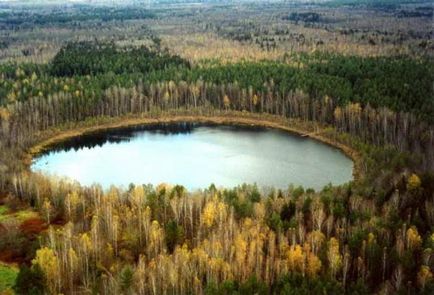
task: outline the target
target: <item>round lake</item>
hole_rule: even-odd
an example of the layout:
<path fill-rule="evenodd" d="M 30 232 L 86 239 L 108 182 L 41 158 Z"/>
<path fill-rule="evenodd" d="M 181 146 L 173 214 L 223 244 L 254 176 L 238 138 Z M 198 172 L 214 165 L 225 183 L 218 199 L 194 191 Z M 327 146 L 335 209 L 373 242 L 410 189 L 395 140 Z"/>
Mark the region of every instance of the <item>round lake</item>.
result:
<path fill-rule="evenodd" d="M 207 188 L 212 182 L 217 186 L 232 187 L 245 183 L 256 184 L 260 187 L 272 187 L 286 189 L 290 184 L 299 185 L 309 188 L 319 189 L 330 183 L 337 185 L 351 181 L 353 164 L 340 150 L 311 139 L 302 137 L 278 130 L 265 128 L 185 123 L 164 124 L 113 130 L 83 135 L 52 146 L 49 150 L 33 159 L 32 170 L 67 177 L 78 181 L 84 185 L 99 183 L 106 189 L 111 185 L 150 184 L 156 185 L 161 183 L 180 184 L 189 189 Z"/>

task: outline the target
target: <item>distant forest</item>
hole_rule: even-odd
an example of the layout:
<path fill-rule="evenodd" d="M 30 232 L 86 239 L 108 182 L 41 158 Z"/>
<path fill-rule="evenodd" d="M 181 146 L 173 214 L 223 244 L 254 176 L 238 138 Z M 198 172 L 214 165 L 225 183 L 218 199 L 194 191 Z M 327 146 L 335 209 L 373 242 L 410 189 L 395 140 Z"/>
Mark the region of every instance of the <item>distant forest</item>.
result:
<path fill-rule="evenodd" d="M 54 5 L 21 6 L 9 3 L 0 6 L 0 293 L 15 294 L 314 294 L 434 294 L 434 66 L 430 1 L 380 0 L 333 0 L 305 5 L 300 2 L 269 2 L 168 5 L 163 2 L 153 3 L 152 7 L 73 4 L 60 8 Z M 271 189 L 263 190 L 250 183 L 233 188 L 218 188 L 211 184 L 202 190 L 188 191 L 180 184 L 131 185 L 125 188 L 113 187 L 105 190 L 98 184 L 87 186 L 56 176 L 45 175 L 29 169 L 32 156 L 42 152 L 58 139 L 95 129 L 182 119 L 255 123 L 293 130 L 341 149 L 354 160 L 354 180 L 339 186 L 328 185 L 319 190 L 290 186 L 285 190 Z"/>
<path fill-rule="evenodd" d="M 165 81 L 186 81 L 190 83 L 201 81 L 217 84 L 235 83 L 246 90 L 250 88 L 256 91 L 263 92 L 271 91 L 283 94 L 298 89 L 305 91 L 309 96 L 321 99 L 326 95 L 332 97 L 342 106 L 352 102 L 358 102 L 365 106 L 369 104 L 373 107 L 387 107 L 395 111 L 414 113 L 426 121 L 434 122 L 434 95 L 432 85 L 434 78 L 434 63 L 430 60 L 416 60 L 406 57 L 389 57 L 367 58 L 352 56 L 344 56 L 320 53 L 312 55 L 303 54 L 289 57 L 293 62 L 292 66 L 276 62 L 262 62 L 258 63 L 244 62 L 226 65 L 211 61 L 209 66 L 191 67 L 189 62 L 177 56 L 154 52 L 145 47 L 116 49 L 114 45 L 89 42 L 80 42 L 67 44 L 57 55 L 49 65 L 40 65 L 25 64 L 18 66 L 10 65 L 0 65 L 5 79 L 0 83 L 1 105 L 17 99 L 21 101 L 40 93 L 47 94 L 59 91 L 59 87 L 53 86 L 52 80 L 65 77 L 73 77 L 68 86 L 72 92 L 76 87 L 75 83 L 85 83 L 85 93 L 101 92 L 111 85 L 127 86 L 138 80 L 150 82 Z M 34 73 L 42 83 L 31 83 L 23 89 L 16 89 L 16 83 L 28 83 Z M 82 81 L 85 75 L 91 76 Z"/>

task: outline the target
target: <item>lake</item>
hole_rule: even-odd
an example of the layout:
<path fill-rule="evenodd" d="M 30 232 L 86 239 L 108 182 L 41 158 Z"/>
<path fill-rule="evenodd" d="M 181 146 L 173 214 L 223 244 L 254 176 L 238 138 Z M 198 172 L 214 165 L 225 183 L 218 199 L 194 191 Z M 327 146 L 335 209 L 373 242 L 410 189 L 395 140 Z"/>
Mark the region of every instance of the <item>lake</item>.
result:
<path fill-rule="evenodd" d="M 337 185 L 345 183 L 352 179 L 353 162 L 339 150 L 312 139 L 303 137 L 279 130 L 252 126 L 236 126 L 188 123 L 149 125 L 97 132 L 76 137 L 52 146 L 44 153 L 34 158 L 31 168 L 35 171 L 40 171 L 47 174 L 63 176 L 79 181 L 83 186 L 98 183 L 107 189 L 111 184 L 126 187 L 131 183 L 156 185 L 161 183 L 180 184 L 191 190 L 208 187 L 213 182 L 216 186 L 233 187 L 244 183 L 255 184 L 262 188 L 272 187 L 286 189 L 290 184 L 299 185 L 317 190 L 330 183 Z"/>

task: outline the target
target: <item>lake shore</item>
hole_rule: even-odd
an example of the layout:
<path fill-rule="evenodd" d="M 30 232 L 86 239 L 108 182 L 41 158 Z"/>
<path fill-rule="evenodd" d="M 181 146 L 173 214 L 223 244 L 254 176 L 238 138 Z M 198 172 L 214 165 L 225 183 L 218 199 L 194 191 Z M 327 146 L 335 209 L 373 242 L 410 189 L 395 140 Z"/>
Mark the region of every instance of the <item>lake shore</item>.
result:
<path fill-rule="evenodd" d="M 75 125 L 62 128 L 52 129 L 39 133 L 37 143 L 30 148 L 26 154 L 23 160 L 29 171 L 33 157 L 39 154 L 50 147 L 50 146 L 68 139 L 82 135 L 99 131 L 153 124 L 187 122 L 207 123 L 229 125 L 246 125 L 277 129 L 304 137 L 308 137 L 341 150 L 345 155 L 353 160 L 353 177 L 356 181 L 363 176 L 362 169 L 362 158 L 359 152 L 351 147 L 328 137 L 324 135 L 326 128 L 315 125 L 311 122 L 302 122 L 298 120 L 291 120 L 276 116 L 270 115 L 246 113 L 247 112 L 235 112 L 231 111 L 217 114 L 163 114 L 160 116 L 152 116 L 134 117 L 134 116 L 115 118 L 105 118 L 97 123 L 89 121 L 85 121 Z"/>

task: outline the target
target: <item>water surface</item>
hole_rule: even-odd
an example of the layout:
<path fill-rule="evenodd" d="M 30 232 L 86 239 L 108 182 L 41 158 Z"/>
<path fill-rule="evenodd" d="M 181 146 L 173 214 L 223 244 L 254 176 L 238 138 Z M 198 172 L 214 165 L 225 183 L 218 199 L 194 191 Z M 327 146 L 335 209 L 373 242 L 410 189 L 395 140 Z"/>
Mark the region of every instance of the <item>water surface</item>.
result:
<path fill-rule="evenodd" d="M 291 184 L 318 189 L 330 183 L 337 185 L 351 181 L 353 162 L 339 150 L 314 140 L 290 134 L 286 132 L 268 128 L 194 124 L 189 123 L 145 126 L 101 132 L 81 136 L 53 146 L 49 151 L 34 159 L 32 169 L 46 173 L 69 177 L 85 185 L 99 183 L 106 188 L 113 184 L 127 186 L 131 183 L 140 184 L 157 184 L 161 183 L 180 184 L 189 189 L 207 188 L 213 182 L 216 186 L 232 187 L 245 183 L 256 184 L 260 187 L 273 187 L 285 189 Z"/>

